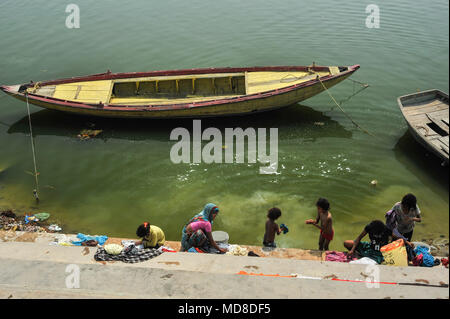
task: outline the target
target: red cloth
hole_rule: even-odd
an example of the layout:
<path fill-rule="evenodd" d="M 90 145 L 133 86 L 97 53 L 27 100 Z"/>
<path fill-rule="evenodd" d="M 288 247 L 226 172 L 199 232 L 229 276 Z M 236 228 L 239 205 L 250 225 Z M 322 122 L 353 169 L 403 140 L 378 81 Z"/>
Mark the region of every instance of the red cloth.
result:
<path fill-rule="evenodd" d="M 164 248 L 162 248 L 162 251 L 165 252 L 177 252 L 175 250 L 171 250 Z"/>
<path fill-rule="evenodd" d="M 446 267 L 447 269 L 449 264 L 449 259 L 447 258 L 442 258 L 441 261 L 442 265 Z"/>
<path fill-rule="evenodd" d="M 326 256 L 325 260 L 328 261 L 345 262 L 349 262 L 353 260 L 357 260 L 357 258 L 352 256 L 353 257 L 348 256 L 348 253 L 346 252 L 330 251 L 326 251 Z"/>
<path fill-rule="evenodd" d="M 412 261 L 413 265 L 416 266 L 421 266 L 423 262 L 423 254 L 420 254 L 416 256 Z"/>
<path fill-rule="evenodd" d="M 334 234 L 334 229 L 332 229 L 332 233 L 330 234 L 326 234 L 322 232 L 324 231 L 320 230 L 320 232 L 321 236 L 330 241 L 333 240 Z"/>

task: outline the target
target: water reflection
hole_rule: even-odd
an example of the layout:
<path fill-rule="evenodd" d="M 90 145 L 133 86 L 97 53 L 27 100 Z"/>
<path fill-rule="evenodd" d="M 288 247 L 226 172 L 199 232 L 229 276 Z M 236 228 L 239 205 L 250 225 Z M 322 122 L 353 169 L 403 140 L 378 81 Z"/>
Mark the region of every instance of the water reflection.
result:
<path fill-rule="evenodd" d="M 31 114 L 34 136 L 44 135 L 63 136 L 76 138 L 82 129 L 99 129 L 104 131 L 97 137 L 106 141 L 111 138 L 134 140 L 153 140 L 168 141 L 171 130 L 177 127 L 184 127 L 192 131 L 192 119 L 164 119 L 160 120 L 150 119 L 124 119 L 89 117 L 68 114 L 50 110 L 42 110 Z M 256 128 L 261 127 L 265 128 L 274 127 L 279 128 L 279 139 L 288 140 L 294 138 L 302 138 L 313 141 L 321 137 L 329 137 L 352 138 L 352 132 L 346 129 L 337 122 L 322 112 L 316 111 L 310 107 L 296 104 L 283 109 L 262 113 L 235 117 L 207 118 L 202 119 L 202 129 L 209 127 L 215 127 L 223 131 L 228 127 L 252 127 Z M 29 134 L 28 117 L 24 117 L 10 126 L 7 132 L 11 134 L 16 133 Z"/>
<path fill-rule="evenodd" d="M 441 193 L 443 187 L 446 192 L 446 196 L 448 199 L 449 183 L 448 177 L 449 175 L 449 167 L 441 165 L 442 161 L 436 156 L 428 151 L 416 141 L 409 131 L 407 131 L 398 141 L 394 148 L 395 157 L 400 162 L 414 175 L 418 177 L 423 183 L 433 189 L 437 192 Z"/>

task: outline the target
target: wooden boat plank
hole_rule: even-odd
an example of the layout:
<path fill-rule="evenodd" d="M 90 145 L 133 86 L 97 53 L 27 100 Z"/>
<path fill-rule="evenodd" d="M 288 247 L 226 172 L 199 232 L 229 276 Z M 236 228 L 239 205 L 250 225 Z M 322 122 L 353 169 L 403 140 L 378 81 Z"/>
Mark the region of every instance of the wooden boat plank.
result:
<path fill-rule="evenodd" d="M 330 72 L 332 75 L 339 74 L 339 72 L 340 72 L 338 67 L 333 66 L 329 67 L 330 71 Z"/>
<path fill-rule="evenodd" d="M 447 138 L 447 142 L 443 141 L 439 138 L 438 139 L 434 139 L 430 141 L 430 145 L 431 143 L 438 151 L 442 151 L 447 154 L 448 157 L 449 151 L 448 140 Z"/>
<path fill-rule="evenodd" d="M 36 94 L 44 96 L 53 97 L 54 91 L 55 93 L 56 86 L 45 86 L 40 88 L 39 87 L 36 91 Z"/>
<path fill-rule="evenodd" d="M 432 139 L 440 136 L 440 135 L 429 127 L 425 125 L 420 125 L 415 127 L 415 129 L 426 139 Z"/>
<path fill-rule="evenodd" d="M 278 89 L 300 83 L 315 79 L 318 76 L 315 74 L 311 74 L 307 72 L 248 72 L 248 89 L 247 94 L 252 94 Z M 320 76 L 323 76 L 329 74 L 329 72 L 318 72 Z M 291 79 L 294 81 L 289 81 Z"/>
<path fill-rule="evenodd" d="M 441 102 L 437 103 L 433 104 L 435 105 L 415 106 L 408 106 L 403 108 L 404 112 L 406 116 L 414 115 L 422 113 L 428 113 L 436 111 L 440 111 L 443 110 L 448 109 L 448 104 L 445 104 Z"/>
<path fill-rule="evenodd" d="M 430 112 L 426 112 L 427 116 L 431 116 L 437 118 L 442 121 L 443 118 L 448 118 L 449 116 L 449 109 L 447 108 L 443 110 L 441 110 Z"/>
<path fill-rule="evenodd" d="M 159 80 L 157 81 L 172 80 L 195 79 L 213 78 L 228 77 L 245 76 L 245 71 L 240 73 L 209 73 L 205 74 L 185 75 L 164 76 L 142 77 L 134 77 L 130 78 L 113 80 L 115 84 L 116 83 L 139 82 L 152 81 Z"/>
<path fill-rule="evenodd" d="M 96 104 L 100 102 L 104 103 L 107 102 L 111 86 L 111 80 L 107 80 L 105 81 L 77 82 L 69 84 L 64 84 L 56 85 L 56 88 L 53 97 L 65 100 L 74 100 L 87 103 L 92 103 Z"/>
<path fill-rule="evenodd" d="M 149 105 L 156 104 L 161 105 L 168 104 L 173 104 L 176 99 L 176 103 L 192 103 L 197 102 L 208 101 L 217 99 L 238 97 L 241 95 L 227 95 L 225 96 L 208 96 L 204 97 L 200 96 L 196 96 L 181 98 L 172 99 L 170 98 L 147 98 L 143 97 L 129 98 L 116 98 L 112 97 L 109 102 L 109 104 L 114 105 Z"/>
<path fill-rule="evenodd" d="M 442 136 L 444 137 L 440 137 L 439 139 L 442 143 L 448 147 L 449 147 L 449 136 Z"/>
<path fill-rule="evenodd" d="M 447 133 L 448 135 L 449 133 L 449 126 L 442 121 L 441 117 L 434 115 L 434 113 L 427 113 L 427 117 L 436 125 L 441 129 Z"/>
<path fill-rule="evenodd" d="M 413 104 L 408 104 L 404 106 L 404 109 L 407 110 L 418 110 L 432 107 L 436 105 L 445 104 L 444 102 L 440 101 L 432 101 L 434 102 L 428 101 L 427 103 Z"/>
<path fill-rule="evenodd" d="M 444 102 L 445 99 L 436 95 L 437 94 L 430 94 L 430 95 L 418 97 L 419 98 L 413 98 L 405 99 L 403 102 L 403 106 L 406 107 L 414 107 L 426 105 L 433 105 L 440 102 Z"/>
<path fill-rule="evenodd" d="M 427 116 L 426 113 L 418 113 L 420 114 L 416 114 L 407 116 L 407 120 L 411 123 L 417 123 L 415 124 L 422 123 L 426 123 L 430 122 L 430 121 Z"/>
<path fill-rule="evenodd" d="M 443 110 L 432 112 L 427 112 L 419 113 L 407 116 L 408 121 L 412 123 L 417 123 L 421 122 L 426 123 L 430 123 L 431 121 L 432 120 L 428 117 L 431 116 L 443 120 L 448 117 L 448 113 L 449 115 L 448 108 L 447 110 Z"/>

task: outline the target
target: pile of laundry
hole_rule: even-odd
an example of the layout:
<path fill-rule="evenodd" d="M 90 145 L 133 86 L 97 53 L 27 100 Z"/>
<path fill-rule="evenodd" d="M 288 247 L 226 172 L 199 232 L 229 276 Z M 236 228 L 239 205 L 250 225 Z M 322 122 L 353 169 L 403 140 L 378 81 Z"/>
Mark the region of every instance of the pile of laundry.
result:
<path fill-rule="evenodd" d="M 76 237 L 70 237 L 64 234 L 59 234 L 54 237 L 54 241 L 50 243 L 50 245 L 73 246 L 91 246 L 89 247 L 103 246 L 108 239 L 108 237 L 104 235 L 100 236 L 97 235 L 95 236 L 86 235 L 79 232 Z"/>
<path fill-rule="evenodd" d="M 416 246 L 414 250 L 416 256 L 415 257 L 412 261 L 412 262 L 414 266 L 430 267 L 436 266 L 441 264 L 441 260 L 438 258 L 433 257 L 430 252 L 430 248 L 425 246 Z"/>
<path fill-rule="evenodd" d="M 348 252 L 330 251 L 326 251 L 325 261 L 329 261 L 342 262 L 353 264 L 358 264 L 375 265 L 379 263 L 374 259 L 369 257 L 363 257 L 359 259 L 353 256 L 352 257 L 348 256 Z"/>
<path fill-rule="evenodd" d="M 327 261 L 346 262 L 350 262 L 354 260 L 357 260 L 357 258 L 348 256 L 347 252 L 331 251 L 326 251 L 326 255 L 325 260 Z"/>
<path fill-rule="evenodd" d="M 168 247 L 163 246 L 158 248 L 145 248 L 141 245 L 137 245 L 137 247 L 133 241 L 122 241 L 122 244 L 108 244 L 103 247 L 98 248 L 97 252 L 95 253 L 94 258 L 97 261 L 121 261 L 127 263 L 136 263 L 145 261 L 153 258 L 158 256 L 164 252 L 174 252 L 176 251 Z"/>
<path fill-rule="evenodd" d="M 227 255 L 242 256 L 247 256 L 249 252 L 247 248 L 242 247 L 238 245 L 229 245 L 228 250 L 226 253 Z"/>
<path fill-rule="evenodd" d="M 442 263 L 442 265 L 448 268 L 448 258 L 440 258 L 432 256 L 430 251 L 430 247 L 421 243 L 417 243 L 423 245 L 418 245 L 410 252 L 412 255 L 410 260 L 406 254 L 406 247 L 404 251 L 404 255 L 402 255 L 398 258 L 403 258 L 406 267 L 408 259 L 411 261 L 413 266 L 431 267 L 439 265 Z M 352 256 L 351 259 L 346 252 L 330 251 L 326 251 L 325 260 L 328 261 L 343 262 L 353 264 L 373 264 L 375 265 L 381 263 L 375 256 L 366 256 L 359 259 Z"/>

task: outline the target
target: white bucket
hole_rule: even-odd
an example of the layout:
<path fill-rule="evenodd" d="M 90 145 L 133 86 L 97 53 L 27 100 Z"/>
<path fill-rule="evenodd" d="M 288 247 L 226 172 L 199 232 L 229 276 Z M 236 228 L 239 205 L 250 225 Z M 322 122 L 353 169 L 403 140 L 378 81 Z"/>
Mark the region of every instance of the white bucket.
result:
<path fill-rule="evenodd" d="M 212 236 L 214 240 L 217 244 L 228 244 L 229 238 L 229 234 L 223 231 L 213 231 L 212 234 Z"/>

